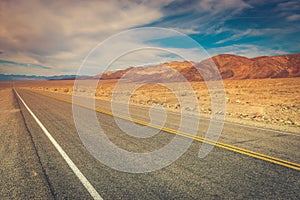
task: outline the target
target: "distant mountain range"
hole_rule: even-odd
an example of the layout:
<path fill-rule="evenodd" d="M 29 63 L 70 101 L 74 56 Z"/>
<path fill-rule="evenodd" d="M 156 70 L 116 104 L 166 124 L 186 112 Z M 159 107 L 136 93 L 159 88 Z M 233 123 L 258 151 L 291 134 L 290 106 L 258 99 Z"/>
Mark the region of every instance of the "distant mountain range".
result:
<path fill-rule="evenodd" d="M 130 81 L 147 82 L 170 82 L 183 81 L 182 76 L 189 81 L 203 81 L 203 78 L 199 72 L 210 79 L 214 79 L 214 75 L 210 66 L 214 63 L 219 70 L 220 74 L 223 79 L 235 79 L 233 80 L 250 79 L 277 78 L 300 77 L 300 53 L 295 54 L 291 54 L 279 56 L 266 56 L 251 58 L 228 54 L 221 54 L 202 61 L 198 63 L 185 61 L 183 62 L 174 62 L 166 63 L 154 66 L 140 67 L 131 67 L 127 69 L 114 72 L 108 72 L 96 75 L 94 78 L 109 79 L 117 79 L 122 78 Z"/>
<path fill-rule="evenodd" d="M 113 79 L 120 79 L 121 77 L 131 82 L 175 82 L 182 81 L 183 77 L 189 81 L 203 81 L 203 77 L 200 75 L 204 75 L 210 79 L 214 79 L 213 72 L 210 67 L 214 63 L 219 70 L 220 74 L 223 79 L 232 79 L 236 80 L 247 79 L 278 78 L 300 77 L 300 53 L 295 54 L 290 54 L 279 56 L 264 56 L 252 58 L 228 54 L 221 54 L 197 63 L 185 61 L 181 62 L 171 62 L 152 66 L 134 67 L 130 67 L 126 69 L 113 72 L 107 72 L 93 76 L 87 77 L 80 77 L 80 79 L 97 79 L 99 78 L 104 80 Z M 46 76 L 7 75 L 0 74 L 0 80 L 56 80 L 75 79 L 76 75 Z"/>
<path fill-rule="evenodd" d="M 16 75 L 12 74 L 8 75 L 4 74 L 0 74 L 0 80 L 6 81 L 17 80 L 62 80 L 75 79 L 76 75 L 68 75 L 50 76 L 44 76 L 26 75 Z"/>

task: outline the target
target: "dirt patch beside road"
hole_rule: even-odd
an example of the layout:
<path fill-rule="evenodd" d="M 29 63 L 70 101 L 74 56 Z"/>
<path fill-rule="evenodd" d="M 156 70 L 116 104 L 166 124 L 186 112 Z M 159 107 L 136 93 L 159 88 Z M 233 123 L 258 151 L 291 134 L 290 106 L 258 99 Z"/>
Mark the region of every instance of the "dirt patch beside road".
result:
<path fill-rule="evenodd" d="M 18 103 L 11 89 L 0 90 L 0 105 L 1 109 L 0 122 L 0 176 L 0 199 L 51 199 L 52 197 L 39 162 L 31 140 L 21 115 Z"/>
<path fill-rule="evenodd" d="M 300 126 L 300 78 L 279 78 L 277 79 L 226 80 L 225 79 L 224 84 L 226 95 L 226 114 L 227 120 L 240 123 L 287 131 L 299 132 Z M 114 90 L 117 80 L 107 80 L 103 81 L 99 81 L 98 87 L 96 93 L 88 86 L 88 81 L 84 81 L 86 86 L 76 90 L 76 94 L 95 98 L 110 101 L 113 93 L 116 97 L 117 101 L 124 101 L 130 97 L 130 103 L 139 105 L 148 106 L 159 104 L 166 108 L 175 111 L 180 111 L 181 108 L 191 112 L 195 112 L 198 103 L 200 110 L 200 114 L 210 117 L 211 111 L 211 103 L 208 90 L 204 82 L 190 82 L 193 90 L 185 89 L 183 83 L 168 83 L 158 84 L 152 83 L 141 86 L 132 93 L 128 92 L 131 88 L 136 86 L 135 83 L 121 83 L 122 90 L 117 94 Z M 35 81 L 19 84 L 19 85 L 30 89 L 71 95 L 73 92 L 73 80 L 65 80 L 61 81 Z M 176 95 L 187 101 L 189 106 L 182 108 L 176 97 Z M 198 102 L 191 101 L 191 95 L 197 96 Z M 172 91 L 166 87 L 178 88 Z"/>

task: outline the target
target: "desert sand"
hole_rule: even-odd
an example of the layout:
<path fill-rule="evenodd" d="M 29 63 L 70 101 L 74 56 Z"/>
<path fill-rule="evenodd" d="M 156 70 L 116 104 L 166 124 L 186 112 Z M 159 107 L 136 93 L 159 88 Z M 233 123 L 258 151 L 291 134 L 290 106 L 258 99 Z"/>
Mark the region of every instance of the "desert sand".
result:
<path fill-rule="evenodd" d="M 279 78 L 275 79 L 258 79 L 236 80 L 224 80 L 224 86 L 226 94 L 226 120 L 246 124 L 286 131 L 299 132 L 300 128 L 300 78 Z M 112 93 L 114 101 L 126 102 L 129 100 L 129 104 L 136 104 L 146 106 L 151 106 L 157 104 L 161 105 L 165 108 L 174 111 L 179 111 L 183 109 L 189 112 L 196 112 L 198 103 L 200 114 L 204 116 L 209 117 L 211 113 L 211 99 L 207 88 L 205 82 L 191 82 L 192 90 L 185 88 L 183 83 L 152 83 L 142 84 L 117 82 L 117 80 L 103 80 L 99 81 L 96 93 L 89 85 L 89 81 L 82 80 L 84 86 L 75 90 L 77 95 L 81 95 L 89 97 L 108 101 L 112 100 Z M 16 83 L 16 85 L 28 89 L 42 91 L 48 91 L 53 93 L 60 93 L 72 95 L 74 91 L 73 85 L 75 80 L 60 80 L 58 81 L 29 81 Z M 181 107 L 178 97 L 188 102 L 189 106 Z M 193 95 L 197 96 L 198 102 L 191 100 Z M 116 82 L 121 90 L 115 91 Z M 129 91 L 134 87 L 138 88 L 134 91 Z M 178 88 L 172 90 L 167 88 Z"/>

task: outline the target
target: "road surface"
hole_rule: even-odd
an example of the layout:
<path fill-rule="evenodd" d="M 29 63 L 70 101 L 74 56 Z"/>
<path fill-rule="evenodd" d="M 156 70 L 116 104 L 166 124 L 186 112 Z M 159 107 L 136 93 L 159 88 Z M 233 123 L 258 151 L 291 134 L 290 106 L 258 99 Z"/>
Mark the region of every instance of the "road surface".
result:
<path fill-rule="evenodd" d="M 84 177 L 88 182 L 103 199 L 210 199 L 214 198 L 221 199 L 244 198 L 299 199 L 300 181 L 300 175 L 299 170 L 277 164 L 220 147 L 215 147 L 206 158 L 200 159 L 197 155 L 202 142 L 195 140 L 187 151 L 180 158 L 170 165 L 158 171 L 140 174 L 127 173 L 114 170 L 95 159 L 86 149 L 79 137 L 74 124 L 71 103 L 30 91 L 16 88 L 21 100 L 11 89 L 1 90 L 1 110 L 3 114 L 1 118 L 1 161 L 0 165 L 1 173 L 1 188 L 0 199 L 93 199 L 91 192 L 85 187 L 82 181 L 70 166 L 24 105 L 22 99 Z M 235 146 L 296 163 L 300 163 L 300 157 L 299 153 L 300 139 L 298 135 L 280 133 L 275 131 L 251 128 L 229 123 L 225 127 L 219 140 L 223 143 Z M 162 131 L 158 134 L 158 139 L 137 140 L 124 134 L 116 125 L 112 116 L 98 112 L 96 113 L 112 142 L 123 148 L 131 151 L 150 150 L 160 147 L 172 139 L 175 135 Z M 199 130 L 199 135 L 203 136 L 207 123 L 204 119 L 201 126 L 204 130 Z M 176 121 L 176 115 L 171 116 L 171 121 Z M 143 111 L 138 112 L 144 117 Z M 176 125 L 169 123 L 171 128 Z"/>

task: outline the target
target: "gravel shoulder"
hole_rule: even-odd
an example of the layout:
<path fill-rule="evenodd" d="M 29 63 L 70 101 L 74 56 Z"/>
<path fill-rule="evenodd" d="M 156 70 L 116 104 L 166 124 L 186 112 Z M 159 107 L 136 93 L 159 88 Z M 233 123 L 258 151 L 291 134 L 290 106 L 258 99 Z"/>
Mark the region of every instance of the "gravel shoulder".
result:
<path fill-rule="evenodd" d="M 19 108 L 18 102 L 13 93 L 12 89 L 4 89 L 0 91 L 0 105 L 1 109 L 0 122 L 0 175 L 0 199 L 52 199 L 52 195 L 50 190 L 44 173 L 35 149 L 34 144 L 23 120 L 23 118 Z"/>

